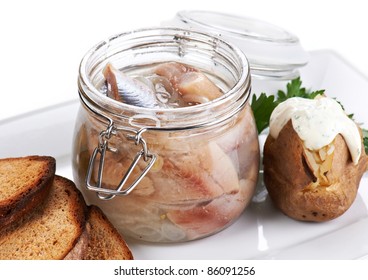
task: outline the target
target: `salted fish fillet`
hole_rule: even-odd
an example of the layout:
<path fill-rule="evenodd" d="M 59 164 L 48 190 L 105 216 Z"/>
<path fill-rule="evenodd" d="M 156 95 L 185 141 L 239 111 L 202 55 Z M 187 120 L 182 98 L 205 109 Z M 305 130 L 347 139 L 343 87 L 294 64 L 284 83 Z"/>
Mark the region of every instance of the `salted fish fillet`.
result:
<path fill-rule="evenodd" d="M 158 75 L 166 77 L 172 83 L 173 87 L 177 89 L 181 95 L 184 101 L 190 104 L 199 104 L 208 102 L 222 96 L 222 94 L 220 90 L 205 74 L 198 70 L 188 66 L 175 62 L 169 62 L 167 63 L 163 63 L 157 66 L 154 71 Z"/>
<path fill-rule="evenodd" d="M 224 194 L 233 194 L 239 192 L 239 182 L 238 173 L 230 159 L 215 142 L 211 142 L 199 150 L 192 153 L 183 153 L 174 158 L 167 156 L 163 158 L 163 163 L 160 170 L 149 172 L 142 180 L 130 195 L 144 196 L 151 201 L 171 205 L 176 205 L 209 201 Z M 120 182 L 131 163 L 129 154 L 126 158 L 118 159 L 111 157 L 106 157 L 104 169 L 104 186 L 110 188 L 115 188 Z M 131 178 L 127 181 L 127 185 L 131 184 L 136 177 L 140 174 L 145 166 L 145 164 L 142 160 L 133 171 Z"/>
<path fill-rule="evenodd" d="M 174 224 L 184 231 L 189 239 L 194 239 L 208 235 L 220 230 L 231 224 L 233 222 L 238 218 L 249 203 L 253 193 L 252 182 L 242 179 L 240 182 L 240 191 L 235 194 L 225 194 L 204 205 L 198 205 L 194 207 L 186 209 L 170 210 L 166 213 L 166 217 Z"/>
<path fill-rule="evenodd" d="M 115 68 L 112 64 L 108 63 L 103 71 L 104 76 L 108 85 L 107 95 L 112 98 L 118 101 L 131 105 L 148 108 L 153 108 L 158 107 L 158 103 L 156 98 L 155 93 L 152 89 L 142 82 L 127 75 Z"/>

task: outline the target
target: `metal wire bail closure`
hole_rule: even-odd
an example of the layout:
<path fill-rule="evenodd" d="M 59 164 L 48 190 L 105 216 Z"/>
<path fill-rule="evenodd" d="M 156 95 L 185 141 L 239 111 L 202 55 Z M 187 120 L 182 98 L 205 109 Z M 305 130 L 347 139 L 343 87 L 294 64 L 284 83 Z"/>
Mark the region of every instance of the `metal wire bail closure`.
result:
<path fill-rule="evenodd" d="M 131 193 L 151 168 L 155 162 L 156 158 L 156 155 L 152 154 L 148 151 L 147 145 L 141 134 L 147 129 L 144 128 L 138 131 L 134 131 L 134 135 L 130 134 L 126 135 L 128 140 L 133 140 L 135 145 L 141 145 L 142 149 L 137 153 L 128 169 L 118 185 L 115 189 L 106 188 L 102 186 L 103 174 L 106 152 L 108 151 L 113 152 L 117 152 L 117 149 L 109 147 L 109 140 L 114 134 L 115 136 L 117 130 L 126 130 L 121 128 L 117 129 L 114 126 L 113 122 L 110 122 L 106 130 L 102 131 L 99 135 L 99 141 L 98 146 L 94 149 L 89 162 L 86 178 L 86 186 L 88 190 L 95 191 L 99 199 L 104 200 L 109 200 L 113 198 L 117 195 L 125 196 Z M 147 164 L 140 174 L 138 175 L 130 186 L 125 186 L 133 170 L 141 159 L 142 158 Z M 96 185 L 91 184 L 92 178 L 93 170 L 97 160 L 97 155 L 101 155 L 98 162 L 97 176 Z M 127 129 L 130 133 L 134 130 Z"/>

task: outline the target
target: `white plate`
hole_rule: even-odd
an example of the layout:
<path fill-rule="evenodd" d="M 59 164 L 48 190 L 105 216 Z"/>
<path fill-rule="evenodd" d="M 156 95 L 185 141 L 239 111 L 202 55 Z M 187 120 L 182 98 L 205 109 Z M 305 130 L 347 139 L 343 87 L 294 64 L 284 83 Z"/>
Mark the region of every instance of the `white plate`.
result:
<path fill-rule="evenodd" d="M 136 259 L 347 259 L 368 258 L 368 241 L 367 237 L 368 229 L 368 177 L 366 173 L 361 182 L 358 196 L 350 209 L 342 216 L 332 221 L 323 223 L 308 223 L 294 221 L 281 214 L 272 206 L 268 198 L 264 196 L 260 187 L 257 198 L 261 198 L 259 202 L 253 202 L 240 218 L 232 225 L 216 235 L 199 240 L 185 243 L 167 245 L 163 244 L 151 244 L 127 240 L 130 247 Z M 11 157 L 35 154 L 51 155 L 57 159 L 57 174 L 72 179 L 71 161 L 70 156 L 75 117 L 80 103 L 76 100 L 42 110 L 20 116 L 0 122 L 0 140 L 1 146 L 0 157 Z M 356 120 L 368 122 L 368 112 L 366 104 L 368 89 L 368 80 L 333 52 L 327 51 L 311 52 L 311 62 L 301 72 L 301 77 L 305 85 L 314 89 L 326 89 L 327 95 L 335 97 L 343 103 L 347 112 L 354 112 Z"/>

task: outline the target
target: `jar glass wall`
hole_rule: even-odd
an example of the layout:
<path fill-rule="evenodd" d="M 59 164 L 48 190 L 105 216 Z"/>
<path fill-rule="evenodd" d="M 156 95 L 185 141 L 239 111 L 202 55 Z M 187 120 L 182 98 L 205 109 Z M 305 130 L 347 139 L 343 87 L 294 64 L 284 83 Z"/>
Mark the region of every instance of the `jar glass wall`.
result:
<path fill-rule="evenodd" d="M 124 236 L 154 242 L 173 242 L 193 240 L 213 234 L 227 227 L 239 217 L 251 200 L 257 181 L 259 165 L 259 150 L 258 137 L 252 112 L 248 102 L 250 91 L 249 66 L 244 54 L 235 47 L 218 38 L 199 32 L 173 28 L 160 28 L 139 30 L 114 36 L 91 49 L 81 61 L 79 77 L 79 90 L 81 105 L 76 123 L 73 150 L 73 171 L 75 181 L 89 204 L 97 204 Z M 104 82 L 102 70 L 109 61 L 129 75 L 144 74 L 157 64 L 173 61 L 189 65 L 204 72 L 224 93 L 221 97 L 209 102 L 193 106 L 173 109 L 137 107 L 116 101 L 102 94 L 99 89 Z"/>

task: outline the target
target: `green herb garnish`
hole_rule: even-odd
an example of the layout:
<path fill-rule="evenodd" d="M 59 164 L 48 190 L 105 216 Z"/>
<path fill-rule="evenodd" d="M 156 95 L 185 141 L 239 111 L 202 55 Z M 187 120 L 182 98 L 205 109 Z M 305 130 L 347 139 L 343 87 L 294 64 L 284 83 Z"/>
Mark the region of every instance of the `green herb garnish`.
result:
<path fill-rule="evenodd" d="M 311 92 L 302 87 L 302 82 L 299 76 L 287 84 L 286 92 L 279 90 L 278 91 L 275 99 L 274 95 L 267 96 L 266 93 L 261 93 L 260 96 L 253 95 L 251 105 L 255 118 L 258 133 L 260 133 L 269 126 L 270 117 L 273 111 L 277 105 L 286 100 L 293 97 L 300 97 L 310 99 L 314 99 L 318 95 L 324 94 L 324 90 L 315 91 Z"/>
<path fill-rule="evenodd" d="M 368 155 L 368 130 L 366 129 L 362 129 L 363 139 L 363 141 L 365 149 L 366 154 Z"/>
<path fill-rule="evenodd" d="M 310 99 L 314 99 L 317 95 L 323 95 L 325 90 L 320 90 L 311 92 L 306 90 L 306 88 L 302 87 L 302 82 L 299 76 L 298 78 L 291 80 L 292 81 L 287 84 L 287 89 L 286 93 L 280 89 L 277 93 L 277 102 L 280 103 L 290 98 L 294 97 L 298 97 Z"/>
<path fill-rule="evenodd" d="M 269 126 L 270 117 L 273 111 L 277 105 L 286 100 L 293 97 L 300 97 L 310 99 L 314 99 L 318 95 L 324 94 L 325 90 L 312 91 L 308 91 L 306 88 L 302 87 L 302 82 L 299 76 L 298 78 L 292 80 L 288 83 L 286 88 L 286 92 L 279 90 L 276 95 L 269 95 L 268 97 L 266 93 L 261 93 L 258 97 L 254 94 L 252 97 L 251 105 L 255 119 L 257 128 L 259 134 L 265 129 Z M 368 129 L 362 129 L 363 137 L 363 141 L 366 153 L 368 154 Z M 353 120 L 353 114 L 347 115 Z M 338 101 L 337 101 L 342 107 L 344 109 L 343 105 Z"/>
<path fill-rule="evenodd" d="M 275 96 L 272 95 L 268 96 L 264 93 L 262 93 L 257 99 L 257 95 L 253 95 L 251 105 L 255 119 L 256 124 L 257 128 L 259 134 L 266 128 L 270 125 L 269 124 L 271 114 L 275 108 L 278 104 L 275 99 Z"/>

